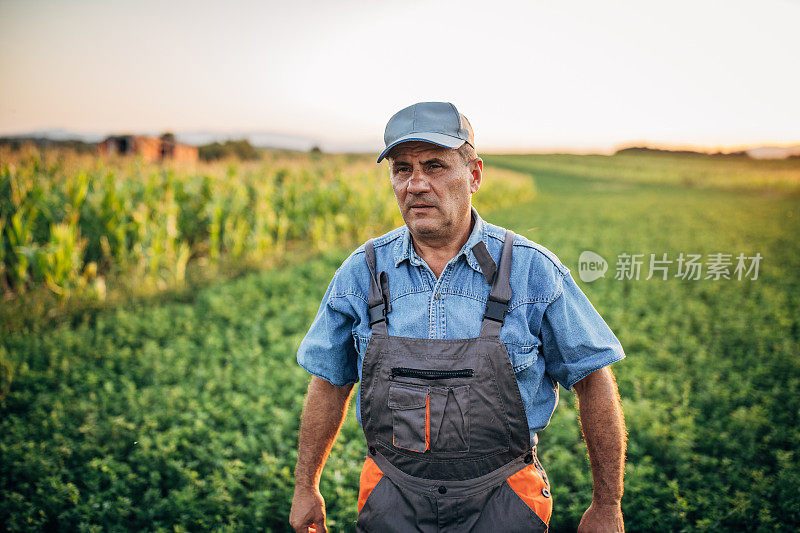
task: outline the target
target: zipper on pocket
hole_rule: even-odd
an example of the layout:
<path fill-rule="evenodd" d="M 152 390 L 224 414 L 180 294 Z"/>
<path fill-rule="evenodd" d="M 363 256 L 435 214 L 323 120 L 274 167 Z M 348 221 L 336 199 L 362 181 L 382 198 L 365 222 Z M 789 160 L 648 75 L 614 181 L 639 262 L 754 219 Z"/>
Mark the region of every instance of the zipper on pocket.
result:
<path fill-rule="evenodd" d="M 391 377 L 407 377 L 431 380 L 464 377 L 471 377 L 475 374 L 473 369 L 443 370 L 410 368 L 404 367 L 393 367 L 391 370 Z"/>

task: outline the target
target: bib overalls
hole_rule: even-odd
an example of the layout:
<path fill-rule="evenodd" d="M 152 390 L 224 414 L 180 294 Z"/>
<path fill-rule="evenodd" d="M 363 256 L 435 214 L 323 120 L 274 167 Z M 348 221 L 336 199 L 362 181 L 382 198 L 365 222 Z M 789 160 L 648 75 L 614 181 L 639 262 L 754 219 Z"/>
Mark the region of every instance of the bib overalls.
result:
<path fill-rule="evenodd" d="M 391 309 L 387 273 L 377 272 L 373 242 L 366 242 L 366 258 L 370 270 L 369 317 L 372 334 L 364 356 L 360 391 L 361 419 L 369 451 L 360 476 L 357 530 L 365 532 L 546 532 L 552 510 L 549 482 L 532 446 L 526 415 L 509 355 L 499 336 L 511 297 L 510 276 L 514 232 L 506 231 L 499 267 L 495 263 L 482 240 L 472 249 L 491 289 L 479 337 L 464 339 L 419 339 L 388 335 L 387 322 Z"/>

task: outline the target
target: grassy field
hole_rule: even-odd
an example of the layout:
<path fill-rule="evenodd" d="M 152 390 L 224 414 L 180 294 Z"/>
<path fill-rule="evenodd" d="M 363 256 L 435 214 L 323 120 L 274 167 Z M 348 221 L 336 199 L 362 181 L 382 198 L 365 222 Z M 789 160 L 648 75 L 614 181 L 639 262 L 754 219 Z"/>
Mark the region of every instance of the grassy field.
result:
<path fill-rule="evenodd" d="M 794 489 L 800 481 L 797 452 L 800 448 L 800 268 L 800 204 L 796 196 L 753 190 L 741 192 L 708 187 L 691 189 L 682 183 L 648 182 L 648 164 L 658 176 L 663 157 L 638 157 L 638 171 L 614 182 L 615 158 L 590 158 L 599 167 L 585 179 L 569 165 L 552 172 L 541 169 L 539 156 L 533 156 L 527 168 L 521 158 L 508 158 L 509 167 L 531 170 L 542 192 L 534 203 L 494 215 L 497 224 L 509 226 L 553 250 L 577 274 L 579 252 L 592 249 L 610 262 L 607 277 L 581 286 L 620 339 L 629 357 L 614 368 L 620 387 L 630 438 L 623 507 L 629 530 L 652 531 L 790 530 L 800 525 L 800 498 Z M 552 471 L 555 507 L 554 530 L 574 529 L 589 500 L 591 486 L 577 432 L 571 394 L 563 394 L 563 404 L 540 440 L 543 464 Z M 680 252 L 699 254 L 727 253 L 764 256 L 757 280 L 704 280 L 660 279 L 618 280 L 613 279 L 615 258 L 622 253 L 666 254 L 674 260 Z M 505 159 L 488 158 L 490 163 L 503 164 Z"/>
<path fill-rule="evenodd" d="M 628 358 L 615 366 L 630 436 L 623 511 L 628 531 L 788 531 L 800 528 L 800 426 L 800 211 L 791 164 L 787 173 L 742 161 L 743 167 L 766 176 L 758 187 L 719 172 L 706 181 L 708 163 L 681 159 L 685 177 L 672 177 L 661 155 L 617 158 L 564 156 L 488 156 L 488 163 L 526 172 L 536 181 L 538 195 L 530 202 L 481 214 L 550 248 L 578 276 L 578 254 L 589 249 L 609 260 L 607 277 L 580 285 L 623 343 Z M 299 413 L 309 376 L 295 363 L 295 350 L 312 319 L 329 280 L 349 250 L 339 250 L 300 265 L 288 256 L 279 267 L 221 282 L 193 292 L 82 313 L 63 323 L 43 326 L 34 334 L 8 334 L 0 342 L 0 355 L 14 373 L 10 392 L 0 404 L 0 524 L 7 530 L 102 531 L 120 529 L 170 530 L 287 531 Z M 571 393 L 561 390 L 561 401 L 549 427 L 540 434 L 540 455 L 554 489 L 553 531 L 574 531 L 591 498 L 591 478 Z M 762 255 L 758 279 L 645 279 L 616 280 L 613 273 L 618 254 L 666 254 L 673 260 L 680 253 Z M 351 411 L 324 473 L 321 488 L 327 502 L 330 528 L 335 531 L 353 530 L 358 475 L 364 451 L 363 437 Z"/>
<path fill-rule="evenodd" d="M 798 194 L 800 190 L 800 162 L 797 158 L 782 160 L 757 160 L 744 156 L 717 156 L 697 154 L 622 152 L 613 156 L 556 154 L 538 155 L 502 155 L 502 165 L 508 168 L 524 170 L 540 175 L 587 178 L 618 183 L 661 184 L 682 185 L 689 188 L 706 188 Z M 493 157 L 488 157 L 487 161 L 499 161 Z"/>

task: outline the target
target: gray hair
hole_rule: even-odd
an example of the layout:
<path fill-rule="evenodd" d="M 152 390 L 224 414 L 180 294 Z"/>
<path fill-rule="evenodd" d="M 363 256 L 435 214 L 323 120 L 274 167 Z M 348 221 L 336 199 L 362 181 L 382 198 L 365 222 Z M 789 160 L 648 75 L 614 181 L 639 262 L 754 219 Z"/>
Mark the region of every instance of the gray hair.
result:
<path fill-rule="evenodd" d="M 475 148 L 465 141 L 457 150 L 461 156 L 465 164 L 469 164 L 470 162 L 478 157 L 477 153 Z"/>

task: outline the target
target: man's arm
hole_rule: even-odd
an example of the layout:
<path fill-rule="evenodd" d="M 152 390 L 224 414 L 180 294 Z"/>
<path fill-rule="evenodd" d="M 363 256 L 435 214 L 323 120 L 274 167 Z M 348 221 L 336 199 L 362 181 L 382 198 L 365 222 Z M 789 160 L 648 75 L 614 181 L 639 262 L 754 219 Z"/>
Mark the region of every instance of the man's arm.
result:
<path fill-rule="evenodd" d="M 295 487 L 290 516 L 290 525 L 298 532 L 306 533 L 313 523 L 317 532 L 326 532 L 324 500 L 319 491 L 319 484 L 323 468 L 346 415 L 353 384 L 338 387 L 321 378 L 314 376 L 309 385 L 307 396 L 301 419 L 298 443 L 298 458 L 295 470 Z"/>
<path fill-rule="evenodd" d="M 584 513 L 578 529 L 579 532 L 611 532 L 624 531 L 621 503 L 626 443 L 626 431 L 616 382 L 612 372 L 607 366 L 590 374 L 574 385 L 579 404 L 579 416 L 582 432 L 587 446 L 593 479 L 593 498 L 590 508 Z"/>

